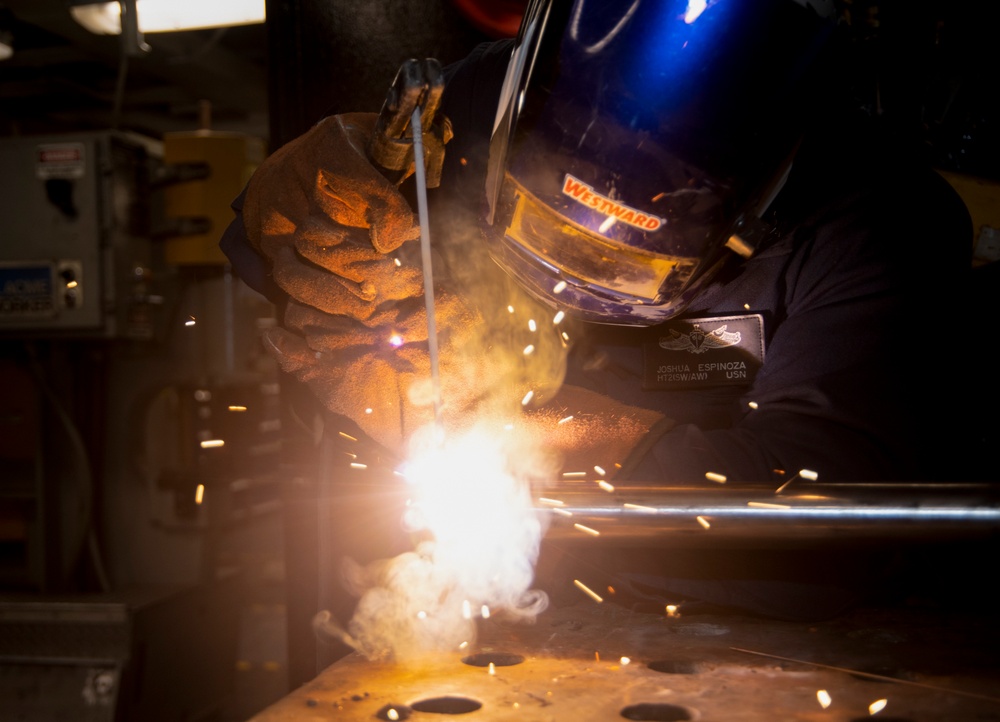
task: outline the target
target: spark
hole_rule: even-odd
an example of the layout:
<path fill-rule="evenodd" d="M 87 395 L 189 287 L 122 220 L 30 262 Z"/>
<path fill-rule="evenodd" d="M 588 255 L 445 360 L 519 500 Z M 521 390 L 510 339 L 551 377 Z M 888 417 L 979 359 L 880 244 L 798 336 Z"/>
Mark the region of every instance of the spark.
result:
<path fill-rule="evenodd" d="M 463 649 L 467 648 L 469 644 L 468 641 L 464 641 L 459 645 L 459 649 Z"/>
<path fill-rule="evenodd" d="M 887 699 L 883 698 L 872 702 L 869 706 L 869 714 L 872 715 L 878 714 L 880 712 L 887 706 Z"/>
<path fill-rule="evenodd" d="M 507 308 L 508 312 L 512 314 L 516 311 L 512 305 L 508 305 Z"/>
<path fill-rule="evenodd" d="M 816 692 L 817 699 L 822 708 L 825 709 L 829 707 L 832 703 L 832 699 L 826 689 L 821 689 Z"/>
<path fill-rule="evenodd" d="M 657 509 L 653 507 L 646 506 L 629 503 L 625 503 L 622 507 L 629 509 L 651 513 L 657 513 Z"/>
<path fill-rule="evenodd" d="M 678 606 L 673 604 L 669 604 L 665 606 L 665 610 L 667 617 L 675 618 L 680 616 Z"/>
<path fill-rule="evenodd" d="M 589 596 L 598 603 L 603 603 L 603 598 L 588 587 L 580 581 L 575 579 L 573 584 L 579 589 Z"/>
<path fill-rule="evenodd" d="M 727 482 L 727 478 L 725 475 L 713 472 L 706 472 L 705 477 L 707 480 L 722 484 Z"/>
<path fill-rule="evenodd" d="M 614 491 L 615 487 L 611 484 L 603 480 L 598 480 L 597 483 L 600 488 L 609 493 Z"/>
<path fill-rule="evenodd" d="M 205 488 L 204 484 L 199 483 L 196 488 L 195 493 L 195 501 L 196 505 L 202 504 L 204 497 Z"/>
<path fill-rule="evenodd" d="M 481 615 L 483 619 L 488 619 L 490 616 L 490 610 L 488 606 L 484 604 L 481 608 Z"/>
<path fill-rule="evenodd" d="M 72 280 L 67 282 L 65 287 L 68 289 L 73 289 L 79 286 L 78 281 L 74 280 Z"/>
<path fill-rule="evenodd" d="M 748 402 L 748 407 L 753 410 L 757 410 L 759 407 L 758 403 L 755 401 L 752 401 Z"/>
<path fill-rule="evenodd" d="M 373 413 L 373 409 L 371 408 L 366 408 L 365 410 L 365 414 L 368 415 L 372 414 Z"/>
<path fill-rule="evenodd" d="M 537 331 L 537 325 L 534 319 L 529 319 L 528 324 L 529 329 L 532 333 Z"/>
<path fill-rule="evenodd" d="M 597 474 L 601 476 L 605 476 L 606 474 L 605 470 L 600 466 L 596 465 L 595 464 L 594 469 Z"/>
<path fill-rule="evenodd" d="M 247 407 L 238 405 L 228 405 L 228 411 L 233 412 L 243 412 L 247 411 Z"/>
<path fill-rule="evenodd" d="M 630 658 L 626 656 L 622 656 L 620 659 L 620 663 L 624 666 L 630 664 L 631 660 Z"/>
<path fill-rule="evenodd" d="M 750 306 L 749 303 L 745 303 L 744 306 L 744 307 L 746 310 L 750 310 Z"/>
<path fill-rule="evenodd" d="M 599 663 L 600 661 L 599 651 L 595 651 L 595 661 Z"/>
<path fill-rule="evenodd" d="M 535 348 L 535 346 L 531 344 L 529 344 L 529 345 L 525 347 L 523 351 L 523 355 L 526 356 L 530 355 L 534 352 Z"/>
<path fill-rule="evenodd" d="M 573 420 L 574 416 L 570 415 L 562 418 L 556 423 L 559 425 L 566 423 L 572 420 Z"/>
<path fill-rule="evenodd" d="M 418 611 L 417 616 L 420 619 L 426 619 L 427 615 L 426 611 L 420 610 L 422 611 Z"/>
<path fill-rule="evenodd" d="M 571 517 L 574 515 L 567 510 L 558 508 L 553 508 L 551 511 L 566 517 Z"/>
<path fill-rule="evenodd" d="M 578 523 L 574 523 L 574 527 L 581 531 L 594 536 L 599 536 L 600 532 L 596 530 Z"/>
<path fill-rule="evenodd" d="M 188 327 L 190 327 L 196 325 L 196 319 L 192 316 L 187 320 L 186 320 L 184 325 Z"/>
<path fill-rule="evenodd" d="M 689 0 L 684 16 L 685 23 L 690 24 L 694 23 L 707 7 L 707 0 Z"/>
<path fill-rule="evenodd" d="M 344 438 L 351 441 L 357 441 L 357 438 L 354 437 L 344 432 L 338 432 L 339 435 Z"/>
<path fill-rule="evenodd" d="M 779 509 L 789 509 L 792 508 L 788 505 L 782 504 L 778 504 L 763 502 L 750 501 L 746 503 L 750 507 L 758 508 Z"/>
<path fill-rule="evenodd" d="M 553 288 L 553 294 L 559 294 L 566 289 L 567 285 L 566 281 L 559 281 Z"/>
<path fill-rule="evenodd" d="M 397 334 L 392 334 L 389 339 L 389 344 L 395 348 L 399 348 L 403 345 L 404 341 L 401 335 Z"/>
<path fill-rule="evenodd" d="M 556 506 L 563 506 L 566 504 L 562 501 L 558 500 L 544 497 L 540 497 L 539 500 L 541 503 Z"/>
<path fill-rule="evenodd" d="M 566 332 L 562 332 L 561 335 L 562 339 L 566 342 L 569 342 L 569 337 L 567 333 Z"/>
<path fill-rule="evenodd" d="M 569 478 L 573 477 L 577 478 L 586 476 L 587 472 L 583 471 L 575 471 L 571 472 L 563 472 L 562 475 L 565 478 Z"/>
<path fill-rule="evenodd" d="M 462 614 L 463 618 L 468 620 L 472 618 L 471 604 L 468 600 L 464 600 L 462 604 Z"/>
<path fill-rule="evenodd" d="M 600 233 L 605 233 L 613 226 L 617 219 L 613 216 L 608 216 L 601 224 L 598 229 Z"/>
<path fill-rule="evenodd" d="M 366 464 L 361 463 L 357 462 L 352 462 L 350 465 L 351 468 L 363 470 L 368 468 Z"/>
<path fill-rule="evenodd" d="M 818 478 L 818 473 L 814 471 L 807 469 L 802 469 L 797 473 L 800 477 L 809 481 L 816 481 Z"/>
<path fill-rule="evenodd" d="M 535 391 L 531 390 L 526 393 L 521 402 L 522 406 L 526 406 L 531 400 L 533 397 Z"/>
<path fill-rule="evenodd" d="M 213 448 L 218 448 L 224 446 L 225 442 L 221 439 L 208 439 L 200 442 L 200 446 L 204 449 Z"/>
<path fill-rule="evenodd" d="M 552 322 L 554 326 L 560 324 L 565 317 L 565 312 L 560 310 L 554 316 Z"/>
<path fill-rule="evenodd" d="M 394 258 L 394 263 L 397 267 L 401 267 L 403 265 L 402 264 L 399 258 Z"/>
<path fill-rule="evenodd" d="M 698 515 L 696 518 L 698 522 L 701 526 L 707 530 L 710 529 L 710 523 L 704 516 Z"/>
<path fill-rule="evenodd" d="M 488 666 L 488 674 L 490 675 L 494 675 L 496 674 L 495 669 L 495 664 L 491 661 Z"/>
<path fill-rule="evenodd" d="M 387 718 L 394 721 L 399 720 L 399 714 L 394 708 L 390 708 L 387 712 Z"/>

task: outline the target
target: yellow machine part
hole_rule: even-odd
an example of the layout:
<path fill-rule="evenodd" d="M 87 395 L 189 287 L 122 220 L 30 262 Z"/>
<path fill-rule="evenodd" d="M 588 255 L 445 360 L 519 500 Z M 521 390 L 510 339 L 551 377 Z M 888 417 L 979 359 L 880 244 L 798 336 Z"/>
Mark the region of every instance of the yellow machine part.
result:
<path fill-rule="evenodd" d="M 220 265 L 226 263 L 226 258 L 217 246 L 221 235 L 234 216 L 230 204 L 240 193 L 265 154 L 264 140 L 256 137 L 238 133 L 204 130 L 170 133 L 164 137 L 164 162 L 168 164 L 205 163 L 211 168 L 208 178 L 175 184 L 165 188 L 164 209 L 167 217 L 201 217 L 210 219 L 211 225 L 207 233 L 174 237 L 165 240 L 165 257 L 167 262 L 174 265 Z"/>

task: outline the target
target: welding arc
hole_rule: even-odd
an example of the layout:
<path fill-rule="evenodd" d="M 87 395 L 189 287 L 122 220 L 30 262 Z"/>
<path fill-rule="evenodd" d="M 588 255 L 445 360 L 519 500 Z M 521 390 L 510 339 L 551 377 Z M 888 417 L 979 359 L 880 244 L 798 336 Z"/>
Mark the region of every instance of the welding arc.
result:
<path fill-rule="evenodd" d="M 842 672 L 875 680 L 896 683 L 969 697 L 994 702 L 1000 702 L 1000 698 L 961 690 L 902 679 L 894 677 L 834 666 L 810 661 L 791 658 L 735 647 L 730 647 L 731 650 L 753 655 L 789 662 L 808 665 L 833 671 Z"/>
<path fill-rule="evenodd" d="M 416 192 L 420 228 L 421 254 L 424 283 L 425 303 L 428 327 L 428 347 L 430 359 L 434 415 L 436 425 L 441 429 L 441 387 L 440 382 L 433 281 L 425 169 L 425 162 L 422 138 L 422 129 L 420 115 L 421 109 L 418 105 L 413 112 L 411 118 L 411 125 L 413 137 Z"/>

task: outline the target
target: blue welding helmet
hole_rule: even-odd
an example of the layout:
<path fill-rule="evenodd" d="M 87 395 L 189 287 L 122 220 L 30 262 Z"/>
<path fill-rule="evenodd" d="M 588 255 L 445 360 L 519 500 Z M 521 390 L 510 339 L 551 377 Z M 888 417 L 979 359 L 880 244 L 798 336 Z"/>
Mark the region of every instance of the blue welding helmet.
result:
<path fill-rule="evenodd" d="M 679 314 L 734 249 L 747 256 L 753 230 L 787 173 L 802 129 L 807 71 L 832 28 L 832 11 L 821 0 L 534 0 L 526 10 L 507 71 L 491 139 L 483 228 L 492 258 L 534 296 L 586 321 L 627 325 L 652 325 Z"/>

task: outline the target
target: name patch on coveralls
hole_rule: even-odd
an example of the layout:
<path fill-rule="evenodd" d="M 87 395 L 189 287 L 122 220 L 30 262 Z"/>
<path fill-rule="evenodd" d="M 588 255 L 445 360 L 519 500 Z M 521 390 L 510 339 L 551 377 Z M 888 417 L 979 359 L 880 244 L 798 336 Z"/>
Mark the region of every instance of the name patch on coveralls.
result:
<path fill-rule="evenodd" d="M 664 324 L 655 340 L 644 344 L 644 389 L 686 389 L 721 386 L 747 386 L 752 383 L 764 360 L 763 317 L 759 314 L 733 316 L 683 319 Z"/>

